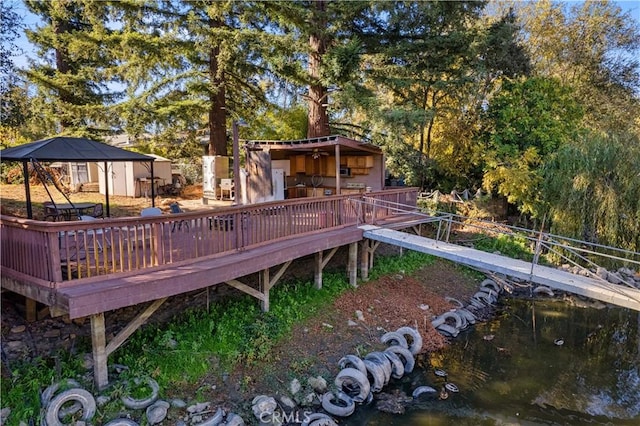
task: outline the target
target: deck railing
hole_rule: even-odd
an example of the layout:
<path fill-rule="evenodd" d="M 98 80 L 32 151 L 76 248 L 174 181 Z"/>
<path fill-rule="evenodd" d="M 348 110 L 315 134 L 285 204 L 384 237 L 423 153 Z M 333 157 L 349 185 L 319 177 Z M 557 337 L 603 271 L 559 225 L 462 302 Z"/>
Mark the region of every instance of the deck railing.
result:
<path fill-rule="evenodd" d="M 358 195 L 298 199 L 244 206 L 239 206 L 185 213 L 146 217 L 110 218 L 94 221 L 46 222 L 6 216 L 0 216 L 0 230 L 2 234 L 1 259 L 2 268 L 30 277 L 64 286 L 76 279 L 116 273 L 128 272 L 242 250 L 294 236 L 358 223 L 361 212 L 350 200 Z M 414 205 L 417 198 L 417 188 L 400 188 L 392 190 L 367 193 L 367 197 Z"/>

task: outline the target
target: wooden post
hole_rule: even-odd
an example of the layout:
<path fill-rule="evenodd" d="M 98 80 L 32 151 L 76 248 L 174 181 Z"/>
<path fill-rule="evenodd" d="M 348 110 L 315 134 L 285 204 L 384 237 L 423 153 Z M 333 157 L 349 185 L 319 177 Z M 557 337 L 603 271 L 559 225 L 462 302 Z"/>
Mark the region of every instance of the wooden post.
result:
<path fill-rule="evenodd" d="M 323 262 L 323 251 L 320 251 L 315 254 L 314 261 L 314 286 L 317 290 L 322 288 Z"/>
<path fill-rule="evenodd" d="M 349 248 L 348 270 L 349 276 L 349 282 L 353 287 L 357 287 L 357 262 L 358 242 L 353 242 L 355 243 L 350 243 Z"/>
<path fill-rule="evenodd" d="M 35 300 L 28 297 L 25 297 L 25 310 L 26 318 L 27 322 L 33 322 L 37 320 L 36 304 Z"/>
<path fill-rule="evenodd" d="M 261 271 L 260 288 L 261 294 L 263 292 L 264 298 L 261 302 L 261 307 L 263 312 L 269 312 L 269 300 L 270 282 L 269 269 L 267 268 Z"/>
<path fill-rule="evenodd" d="M 366 239 L 362 241 L 361 263 L 360 267 L 361 275 L 361 279 L 365 282 L 369 280 L 368 274 L 369 266 L 369 252 L 370 240 Z"/>
<path fill-rule="evenodd" d="M 100 390 L 104 389 L 108 384 L 108 375 L 106 346 L 105 325 L 104 313 L 91 315 L 91 324 L 92 346 L 94 369 L 94 380 L 97 387 Z"/>

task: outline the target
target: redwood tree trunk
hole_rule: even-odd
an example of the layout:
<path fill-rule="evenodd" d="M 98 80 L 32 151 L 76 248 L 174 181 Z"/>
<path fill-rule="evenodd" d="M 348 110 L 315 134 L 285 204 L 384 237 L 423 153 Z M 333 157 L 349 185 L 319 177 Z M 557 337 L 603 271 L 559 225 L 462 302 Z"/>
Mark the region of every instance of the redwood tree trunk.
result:
<path fill-rule="evenodd" d="M 210 96 L 209 123 L 209 139 L 208 154 L 227 156 L 226 120 L 225 73 L 220 67 L 218 57 L 220 53 L 220 47 L 216 45 L 210 50 L 209 67 L 209 72 L 211 89 Z M 222 22 L 218 19 L 211 19 L 208 24 L 212 29 L 222 27 Z"/>
<path fill-rule="evenodd" d="M 315 2 L 317 14 L 316 28 L 320 30 L 310 35 L 309 72 L 311 79 L 308 96 L 309 101 L 308 126 L 307 137 L 312 138 L 326 136 L 330 136 L 330 129 L 326 106 L 327 98 L 327 90 L 320 82 L 319 77 L 322 58 L 326 51 L 326 41 L 323 37 L 321 29 L 326 28 L 326 19 L 324 16 L 325 6 L 325 0 L 319 0 Z"/>
<path fill-rule="evenodd" d="M 56 69 L 59 74 L 69 74 L 71 71 L 68 61 L 68 52 L 63 48 L 58 47 L 55 50 Z M 68 88 L 62 86 L 58 88 L 58 97 L 61 102 L 63 109 L 67 105 L 73 104 L 73 96 Z M 56 35 L 61 35 L 70 31 L 68 23 L 58 20 L 54 20 L 52 24 Z M 66 128 L 72 127 L 72 123 L 66 118 L 66 115 L 61 110 L 59 115 L 60 119 L 61 132 L 64 132 Z"/>

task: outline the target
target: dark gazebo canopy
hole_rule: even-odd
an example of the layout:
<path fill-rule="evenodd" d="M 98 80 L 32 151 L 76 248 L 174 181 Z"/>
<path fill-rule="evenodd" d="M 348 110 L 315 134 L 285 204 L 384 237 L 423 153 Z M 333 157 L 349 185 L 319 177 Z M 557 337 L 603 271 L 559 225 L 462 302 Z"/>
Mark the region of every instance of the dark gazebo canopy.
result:
<path fill-rule="evenodd" d="M 5 162 L 13 161 L 23 163 L 23 168 L 27 206 L 27 218 L 33 218 L 29 184 L 28 163 L 32 161 L 45 162 L 63 161 L 68 162 L 104 162 L 105 182 L 108 182 L 106 162 L 117 162 L 126 161 L 147 162 L 151 163 L 151 177 L 153 182 L 153 165 L 154 157 L 126 150 L 103 143 L 84 138 L 66 137 L 60 136 L 29 143 L 1 150 L 0 155 L 0 161 Z M 106 212 L 109 217 L 109 196 L 108 185 L 105 185 Z M 153 185 L 151 185 L 152 205 L 154 202 Z"/>

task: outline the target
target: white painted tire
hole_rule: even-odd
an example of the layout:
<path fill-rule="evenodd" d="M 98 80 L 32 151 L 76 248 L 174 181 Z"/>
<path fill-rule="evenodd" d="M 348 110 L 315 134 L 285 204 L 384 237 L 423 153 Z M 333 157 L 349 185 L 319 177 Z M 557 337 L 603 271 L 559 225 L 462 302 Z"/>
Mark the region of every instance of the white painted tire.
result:
<path fill-rule="evenodd" d="M 456 328 L 447 324 L 442 324 L 437 327 L 436 326 L 436 330 L 446 337 L 450 337 L 455 338 L 459 334 L 459 330 Z"/>
<path fill-rule="evenodd" d="M 443 313 L 439 318 L 444 320 L 443 324 L 447 324 L 447 320 L 449 320 L 449 319 L 454 321 L 453 327 L 454 327 L 459 330 L 464 327 L 463 326 L 463 321 L 460 315 L 455 312 L 450 311 Z"/>
<path fill-rule="evenodd" d="M 539 295 L 545 295 L 550 297 L 554 297 L 554 293 L 551 288 L 541 285 L 536 287 L 533 291 L 534 294 Z"/>
<path fill-rule="evenodd" d="M 371 391 L 371 386 L 366 374 L 364 374 L 356 368 L 344 368 L 339 372 L 334 381 L 335 385 L 339 390 L 343 390 L 343 385 L 346 384 L 354 385 L 358 387 L 358 394 L 350 397 L 356 402 L 359 403 L 366 401 Z"/>
<path fill-rule="evenodd" d="M 46 410 L 45 418 L 47 426 L 61 426 L 65 425 L 60 420 L 60 410 L 68 401 L 76 401 L 80 403 L 83 414 L 81 419 L 85 422 L 87 422 L 92 419 L 96 412 L 96 403 L 94 397 L 87 391 L 81 388 L 74 388 L 62 392 L 53 398 L 50 402 Z"/>
<path fill-rule="evenodd" d="M 332 392 L 328 392 L 323 395 L 322 400 L 322 408 L 330 414 L 341 417 L 347 417 L 351 415 L 355 410 L 355 403 L 352 398 L 343 392 L 338 392 L 336 396 Z M 340 405 L 333 402 L 333 401 L 337 401 L 341 403 Z"/>
<path fill-rule="evenodd" d="M 122 397 L 121 400 L 126 407 L 132 409 L 145 409 L 152 404 L 158 399 L 159 389 L 159 385 L 154 379 L 150 378 L 146 378 L 147 383 L 151 390 L 151 394 L 148 398 L 140 399 L 135 399 L 127 395 Z M 135 384 L 140 384 L 141 379 L 137 378 L 133 380 Z"/>
<path fill-rule="evenodd" d="M 422 349 L 423 344 L 423 340 L 421 335 L 418 330 L 411 327 L 405 327 L 407 326 L 398 329 L 396 332 L 406 337 L 409 336 L 411 340 L 408 348 L 414 356 L 420 353 Z M 409 339 L 406 340 L 409 341 Z"/>
<path fill-rule="evenodd" d="M 366 376 L 367 372 L 366 368 L 361 358 L 355 355 L 349 354 L 340 359 L 338 362 L 338 365 L 341 370 L 348 367 L 352 367 L 358 370 Z"/>
<path fill-rule="evenodd" d="M 409 347 L 408 343 L 405 337 L 401 333 L 391 331 L 384 334 L 380 339 L 382 343 L 393 345 L 398 345 L 407 348 Z"/>
<path fill-rule="evenodd" d="M 373 361 L 369 360 L 363 360 L 368 371 L 368 377 L 371 377 L 371 379 L 367 379 L 370 381 L 370 387 L 372 392 L 377 393 L 383 389 L 385 385 L 385 373 L 380 365 Z"/>
<path fill-rule="evenodd" d="M 224 411 L 220 408 L 219 407 L 214 416 L 202 422 L 197 424 L 196 426 L 216 426 L 220 425 L 224 417 Z"/>
<path fill-rule="evenodd" d="M 322 413 L 314 413 L 310 414 L 305 414 L 304 419 L 301 424 L 301 426 L 318 426 L 313 424 L 316 422 L 319 421 L 328 421 L 333 422 L 334 425 L 336 423 L 335 422 L 331 417 L 326 414 Z M 331 423 L 326 423 L 327 425 L 331 425 Z"/>
<path fill-rule="evenodd" d="M 404 374 L 404 365 L 402 361 L 398 355 L 392 352 L 386 352 L 382 352 L 389 360 L 392 367 L 392 377 L 396 379 L 401 379 Z"/>
<path fill-rule="evenodd" d="M 480 287 L 483 288 L 487 288 L 492 289 L 495 293 L 499 294 L 502 292 L 502 288 L 499 284 L 494 281 L 490 279 L 485 279 L 485 280 L 481 282 Z"/>
<path fill-rule="evenodd" d="M 438 391 L 432 387 L 428 386 L 420 386 L 414 390 L 412 394 L 413 398 L 416 399 L 421 395 L 426 393 L 430 395 L 437 395 Z"/>
<path fill-rule="evenodd" d="M 448 296 L 444 298 L 444 300 L 452 304 L 456 305 L 456 307 L 461 308 L 465 307 L 464 306 L 464 304 L 458 299 L 452 297 L 448 297 Z"/>
<path fill-rule="evenodd" d="M 392 346 L 384 350 L 387 352 L 392 352 L 399 356 L 403 362 L 404 368 L 404 373 L 411 373 L 415 365 L 415 360 L 413 354 L 407 349 L 397 346 Z"/>
<path fill-rule="evenodd" d="M 365 356 L 365 360 L 369 360 L 379 365 L 382 369 L 385 375 L 384 385 L 388 384 L 391 378 L 392 372 L 392 368 L 390 360 L 381 352 L 371 352 Z"/>
<path fill-rule="evenodd" d="M 475 324 L 476 322 L 476 316 L 466 308 L 461 308 L 456 310 L 456 313 L 462 317 L 466 319 L 469 324 Z"/>
<path fill-rule="evenodd" d="M 122 418 L 123 419 L 115 419 L 110 421 L 103 426 L 138 426 L 140 425 L 136 422 L 130 419 L 126 419 Z"/>
<path fill-rule="evenodd" d="M 472 297 L 472 304 L 474 299 L 486 305 L 493 305 L 494 303 L 492 297 L 487 293 L 480 291 L 475 293 Z"/>
<path fill-rule="evenodd" d="M 229 413 L 225 419 L 225 422 L 226 426 L 245 426 L 245 423 L 241 416 L 237 414 L 233 413 Z"/>

